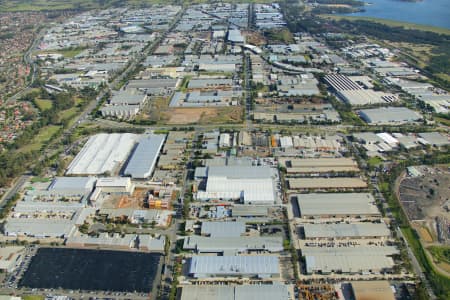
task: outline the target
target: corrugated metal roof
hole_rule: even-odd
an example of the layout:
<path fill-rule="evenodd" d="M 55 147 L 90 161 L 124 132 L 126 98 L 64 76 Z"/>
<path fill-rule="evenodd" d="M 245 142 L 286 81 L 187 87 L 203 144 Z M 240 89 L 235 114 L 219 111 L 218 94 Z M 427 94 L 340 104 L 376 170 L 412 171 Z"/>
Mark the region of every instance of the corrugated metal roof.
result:
<path fill-rule="evenodd" d="M 125 175 L 129 175 L 133 178 L 141 178 L 139 179 L 148 178 L 151 174 L 156 164 L 156 162 L 166 137 L 165 135 L 151 135 L 141 139 L 132 156 L 124 172 Z"/>
<path fill-rule="evenodd" d="M 181 300 L 258 300 L 285 300 L 290 299 L 288 290 L 286 285 L 280 284 L 271 285 L 265 284 L 263 285 L 242 285 L 234 286 L 206 285 L 184 286 L 182 289 Z"/>
<path fill-rule="evenodd" d="M 336 237 L 334 238 L 349 237 L 358 237 L 381 236 L 389 236 L 390 232 L 385 223 L 367 223 L 351 224 L 342 223 L 338 224 L 303 224 L 306 238 L 329 238 Z"/>
<path fill-rule="evenodd" d="M 198 275 L 202 276 L 219 275 L 227 276 L 252 275 L 260 275 L 264 276 L 279 275 L 280 271 L 279 266 L 279 258 L 276 256 L 257 255 L 259 256 L 193 256 L 190 264 L 189 273 L 197 277 Z"/>
<path fill-rule="evenodd" d="M 300 213 L 302 216 L 309 215 L 368 215 L 379 214 L 378 208 L 376 207 L 374 197 L 368 193 L 326 193 L 322 194 L 312 193 L 310 194 L 299 194 L 295 196 L 298 198 L 298 204 L 300 209 Z"/>
<path fill-rule="evenodd" d="M 202 222 L 201 233 L 203 235 L 208 235 L 212 237 L 237 237 L 242 235 L 246 231 L 245 222 L 216 222 L 210 221 L 212 222 Z"/>

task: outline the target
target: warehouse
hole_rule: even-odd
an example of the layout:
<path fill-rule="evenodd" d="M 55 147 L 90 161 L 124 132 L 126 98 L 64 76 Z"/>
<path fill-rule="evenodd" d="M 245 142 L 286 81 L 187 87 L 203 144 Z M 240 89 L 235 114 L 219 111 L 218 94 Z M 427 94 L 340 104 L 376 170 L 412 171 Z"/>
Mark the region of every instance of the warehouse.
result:
<path fill-rule="evenodd" d="M 234 84 L 232 79 L 220 78 L 209 78 L 205 79 L 199 78 L 194 78 L 196 79 L 191 79 L 188 84 L 188 88 L 191 89 L 202 89 L 221 88 L 232 88 Z"/>
<path fill-rule="evenodd" d="M 244 222 L 216 222 L 213 221 L 209 222 L 202 222 L 201 231 L 201 235 L 205 236 L 216 237 L 238 237 L 242 235 L 246 232 L 246 226 Z"/>
<path fill-rule="evenodd" d="M 352 78 L 342 75 L 336 74 L 331 75 L 326 75 L 324 79 L 336 92 L 339 97 L 344 101 L 349 104 L 358 106 L 371 104 L 382 103 L 388 103 L 393 102 L 397 100 L 397 96 L 390 94 L 372 90 L 367 88 L 367 86 L 362 82 L 360 77 L 355 77 L 354 80 Z"/>
<path fill-rule="evenodd" d="M 366 122 L 371 125 L 394 125 L 420 121 L 422 117 L 419 113 L 404 107 L 380 107 L 382 108 L 367 109 L 359 111 L 360 117 Z"/>
<path fill-rule="evenodd" d="M 252 236 L 224 237 L 215 237 L 189 236 L 184 239 L 183 249 L 193 251 L 197 253 L 214 253 L 228 255 L 233 255 L 254 252 L 264 252 L 275 253 L 283 251 L 283 241 L 281 236 L 268 236 L 264 237 Z"/>
<path fill-rule="evenodd" d="M 97 178 L 89 176 L 90 177 L 56 177 L 52 182 L 48 188 L 49 192 L 59 195 L 89 195 L 93 190 L 96 179 Z"/>
<path fill-rule="evenodd" d="M 124 175 L 128 175 L 135 179 L 145 179 L 150 177 L 154 170 L 158 158 L 166 137 L 165 135 L 148 135 L 140 140 L 127 165 L 124 171 Z"/>
<path fill-rule="evenodd" d="M 278 178 L 276 169 L 265 166 L 230 166 L 214 167 L 212 166 L 207 168 L 207 175 L 206 190 L 197 192 L 197 199 L 205 201 L 214 199 L 223 200 L 239 200 L 246 204 L 272 204 L 276 203 L 277 197 L 275 185 Z"/>
<path fill-rule="evenodd" d="M 394 300 L 396 299 L 394 295 L 393 290 L 388 281 L 383 281 L 355 281 L 351 282 L 353 294 L 355 300 L 377 300 L 381 299 L 386 300 Z"/>
<path fill-rule="evenodd" d="M 326 239 L 333 238 L 337 239 L 344 238 L 371 238 L 390 237 L 390 232 L 385 223 L 364 223 L 352 224 L 340 223 L 338 224 L 306 224 L 302 225 L 305 239 Z"/>
<path fill-rule="evenodd" d="M 108 233 L 102 233 L 98 236 L 93 236 L 78 234 L 68 237 L 65 244 L 69 247 L 86 247 L 105 248 L 112 249 L 110 248 L 127 250 L 134 249 L 152 252 L 164 252 L 165 239 L 163 236 L 155 237 L 148 235 L 124 234 L 126 235 L 116 234 L 111 235 Z"/>
<path fill-rule="evenodd" d="M 239 285 L 235 286 L 227 285 L 191 285 L 182 287 L 180 300 L 258 300 L 286 300 L 290 299 L 289 292 L 287 286 L 282 284 L 270 285 L 265 284 L 263 285 Z"/>
<path fill-rule="evenodd" d="M 5 272 L 9 272 L 7 273 L 13 272 L 20 263 L 22 259 L 25 255 L 24 253 L 25 248 L 21 246 L 11 246 L 9 247 L 0 247 L 0 271 Z"/>
<path fill-rule="evenodd" d="M 144 104 L 147 99 L 147 96 L 143 94 L 133 94 L 127 91 L 122 91 L 115 93 L 111 99 L 110 98 L 109 104 L 114 105 L 124 105 L 141 106 Z"/>
<path fill-rule="evenodd" d="M 233 43 L 245 44 L 245 40 L 240 31 L 241 30 L 235 29 L 230 29 L 228 33 L 228 41 L 232 42 Z"/>
<path fill-rule="evenodd" d="M 190 262 L 189 271 L 189 275 L 195 278 L 226 277 L 235 277 L 258 278 L 264 279 L 267 278 L 280 277 L 279 257 L 275 256 L 260 255 L 256 256 L 193 256 Z"/>
<path fill-rule="evenodd" d="M 363 189 L 367 188 L 367 183 L 361 179 L 357 177 L 340 177 L 338 178 L 289 178 L 288 180 L 289 188 L 295 190 L 346 190 Z"/>
<path fill-rule="evenodd" d="M 280 158 L 279 161 L 282 166 L 286 168 L 286 172 L 289 174 L 320 174 L 353 173 L 359 171 L 356 161 L 351 158 L 307 158 L 303 159 L 297 158 Z"/>
<path fill-rule="evenodd" d="M 298 194 L 293 196 L 293 200 L 296 200 L 302 217 L 308 217 L 315 216 L 319 217 L 348 216 L 379 216 L 380 214 L 376 205 L 374 197 L 368 193 L 312 193 L 310 194 Z"/>
<path fill-rule="evenodd" d="M 178 85 L 179 79 L 163 78 L 151 78 L 153 79 L 130 80 L 127 85 L 127 89 L 137 89 L 144 92 L 148 95 L 165 95 L 170 93 L 175 90 Z"/>
<path fill-rule="evenodd" d="M 120 195 L 132 195 L 134 191 L 135 187 L 135 185 L 131 182 L 130 178 L 118 177 L 107 177 L 105 178 L 99 178 L 97 181 L 96 185 L 96 189 L 99 189 L 104 193 Z"/>
<path fill-rule="evenodd" d="M 389 246 L 373 247 L 375 246 L 366 246 L 364 247 L 352 247 L 326 248 L 306 247 L 302 249 L 302 255 L 305 256 L 307 274 L 319 274 L 342 273 L 348 274 L 365 273 L 380 273 L 391 269 L 395 265 L 393 260 L 390 256 L 400 253 L 395 247 Z"/>
<path fill-rule="evenodd" d="M 431 145 L 435 147 L 442 147 L 450 145 L 450 141 L 448 136 L 438 132 L 428 132 L 424 133 L 419 133 L 420 140 L 423 144 L 427 144 Z"/>
<path fill-rule="evenodd" d="M 6 223 L 4 226 L 4 231 L 6 236 L 27 236 L 39 238 L 44 238 L 48 237 L 57 238 L 70 236 L 74 232 L 76 231 L 75 220 L 67 219 L 53 219 L 45 218 L 47 219 L 25 218 L 8 218 Z"/>
<path fill-rule="evenodd" d="M 137 135 L 128 133 L 122 134 L 115 133 L 111 134 L 101 133 L 91 137 L 71 163 L 68 168 L 66 174 L 69 175 L 98 175 L 107 173 L 111 174 L 117 174 L 120 168 L 120 167 L 127 158 L 132 150 L 139 136 Z"/>

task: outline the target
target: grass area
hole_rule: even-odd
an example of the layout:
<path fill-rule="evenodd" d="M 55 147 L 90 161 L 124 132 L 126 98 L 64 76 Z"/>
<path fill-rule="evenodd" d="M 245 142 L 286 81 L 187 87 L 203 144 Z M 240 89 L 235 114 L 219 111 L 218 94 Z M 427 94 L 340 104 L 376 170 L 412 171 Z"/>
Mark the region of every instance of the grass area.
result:
<path fill-rule="evenodd" d="M 65 58 L 72 58 L 79 54 L 87 48 L 85 47 L 78 47 L 74 48 L 69 48 L 56 51 L 56 53 L 62 54 Z"/>
<path fill-rule="evenodd" d="M 376 156 L 377 157 L 371 157 L 371 158 L 367 160 L 367 164 L 371 167 L 376 167 L 382 163 L 383 161 L 380 157 Z"/>
<path fill-rule="evenodd" d="M 440 117 L 434 117 L 434 119 L 438 122 L 447 126 L 450 126 L 450 120 Z"/>
<path fill-rule="evenodd" d="M 22 296 L 22 299 L 25 300 L 44 300 L 45 298 L 45 296 L 39 295 L 26 295 Z"/>
<path fill-rule="evenodd" d="M 46 99 L 42 99 L 38 98 L 34 100 L 34 101 L 40 111 L 44 111 L 52 108 L 52 100 Z"/>
<path fill-rule="evenodd" d="M 442 262 L 444 262 L 450 264 L 450 247 L 448 246 L 430 246 L 428 249 L 437 263 Z"/>
<path fill-rule="evenodd" d="M 50 178 L 47 178 L 35 176 L 36 177 L 34 177 L 29 181 L 32 183 L 43 182 L 41 183 L 49 182 L 50 180 Z"/>
<path fill-rule="evenodd" d="M 50 125 L 42 128 L 29 144 L 20 149 L 21 152 L 37 151 L 41 149 L 42 146 L 46 143 L 59 131 L 61 127 L 59 126 L 54 125 Z"/>
<path fill-rule="evenodd" d="M 266 35 L 269 40 L 273 41 L 277 41 L 282 42 L 286 44 L 289 44 L 294 42 L 294 41 L 292 33 L 286 28 L 282 28 L 284 29 L 275 29 L 267 31 Z"/>
<path fill-rule="evenodd" d="M 328 19 L 339 20 L 345 19 L 351 21 L 361 20 L 374 22 L 382 24 L 393 27 L 403 27 L 406 29 L 413 29 L 432 32 L 440 34 L 450 35 L 450 29 L 443 28 L 426 25 L 417 24 L 405 22 L 391 20 L 378 18 L 358 16 L 348 16 L 326 15 L 322 15 L 320 16 Z"/>

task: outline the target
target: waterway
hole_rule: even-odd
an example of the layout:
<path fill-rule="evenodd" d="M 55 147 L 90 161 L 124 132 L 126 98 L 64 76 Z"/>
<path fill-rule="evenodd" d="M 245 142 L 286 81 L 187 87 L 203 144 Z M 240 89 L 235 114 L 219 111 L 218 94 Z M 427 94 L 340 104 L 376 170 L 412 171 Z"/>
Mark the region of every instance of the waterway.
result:
<path fill-rule="evenodd" d="M 365 11 L 345 15 L 372 17 L 392 20 L 441 27 L 450 29 L 450 0 L 423 0 L 415 2 L 396 0 L 362 0 L 371 4 L 364 6 Z"/>

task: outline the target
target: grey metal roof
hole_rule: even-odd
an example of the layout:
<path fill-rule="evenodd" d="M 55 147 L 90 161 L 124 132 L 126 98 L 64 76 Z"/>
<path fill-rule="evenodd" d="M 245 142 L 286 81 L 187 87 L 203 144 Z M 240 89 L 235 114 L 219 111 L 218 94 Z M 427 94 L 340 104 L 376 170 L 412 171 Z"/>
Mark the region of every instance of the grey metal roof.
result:
<path fill-rule="evenodd" d="M 203 235 L 208 235 L 212 237 L 237 237 L 242 235 L 246 231 L 245 222 L 216 222 L 210 221 L 212 222 L 202 222 L 201 233 Z"/>
<path fill-rule="evenodd" d="M 419 133 L 419 136 L 428 142 L 432 145 L 439 146 L 449 145 L 450 143 L 449 137 L 437 132 L 430 132 L 426 133 Z"/>
<path fill-rule="evenodd" d="M 128 105 L 139 105 L 143 103 L 145 101 L 146 95 L 140 94 L 133 94 L 127 91 L 121 91 L 119 92 L 114 94 L 112 98 L 110 100 L 110 104 L 115 105 L 125 104 Z"/>
<path fill-rule="evenodd" d="M 310 215 L 380 215 L 379 211 L 375 204 L 375 201 L 372 195 L 368 193 L 313 193 L 309 194 L 298 194 L 297 196 L 301 216 Z"/>
<path fill-rule="evenodd" d="M 423 117 L 418 113 L 405 107 L 381 107 L 383 108 L 378 108 L 361 110 L 360 113 L 361 117 L 368 123 L 380 124 L 393 123 L 402 123 L 416 121 Z"/>
<path fill-rule="evenodd" d="M 273 171 L 270 167 L 266 166 L 212 166 L 208 168 L 208 177 L 220 177 L 233 178 L 252 179 L 256 179 L 271 178 L 273 175 Z"/>
<path fill-rule="evenodd" d="M 282 236 L 269 236 L 263 237 L 255 236 L 221 237 L 214 237 L 216 238 L 197 236 L 190 236 L 185 238 L 183 248 L 187 250 L 194 250 L 200 253 L 218 253 L 233 254 L 244 253 L 249 250 L 258 251 L 279 252 L 283 250 L 282 240 Z"/>
<path fill-rule="evenodd" d="M 224 286 L 222 285 L 199 285 L 183 286 L 182 289 L 181 300 L 259 300 L 285 300 L 290 299 L 287 286 L 282 284 L 277 284 L 271 285 L 265 284 L 263 285 L 240 285 L 234 286 L 228 285 Z"/>
<path fill-rule="evenodd" d="M 207 277 L 215 275 L 225 276 L 256 275 L 264 276 L 279 275 L 280 271 L 279 264 L 279 259 L 277 256 L 259 255 L 255 255 L 253 256 L 193 256 L 189 268 L 189 274 L 193 274 L 194 277 Z"/>
<path fill-rule="evenodd" d="M 306 238 L 329 238 L 356 237 L 360 237 L 389 236 L 390 232 L 385 223 L 367 223 L 351 224 L 341 223 L 339 224 L 303 224 Z"/>
<path fill-rule="evenodd" d="M 92 191 L 95 181 L 95 177 L 56 177 L 48 188 L 49 191 L 58 192 L 65 192 L 70 191 L 68 192 L 78 191 L 78 193 L 83 194 L 87 192 Z"/>
<path fill-rule="evenodd" d="M 155 166 L 158 157 L 166 137 L 165 135 L 150 135 L 142 139 L 141 139 L 132 156 L 124 172 L 125 175 L 129 175 L 133 178 L 141 178 L 139 179 L 148 178 L 151 174 Z"/>

